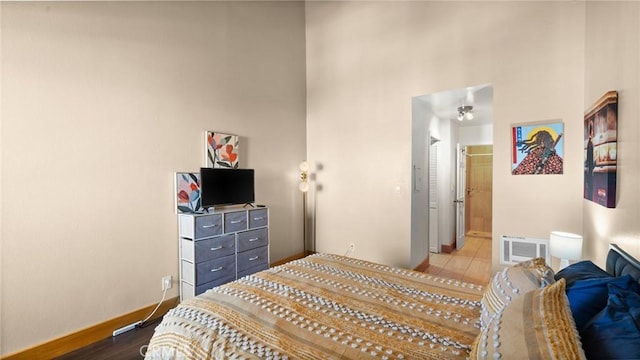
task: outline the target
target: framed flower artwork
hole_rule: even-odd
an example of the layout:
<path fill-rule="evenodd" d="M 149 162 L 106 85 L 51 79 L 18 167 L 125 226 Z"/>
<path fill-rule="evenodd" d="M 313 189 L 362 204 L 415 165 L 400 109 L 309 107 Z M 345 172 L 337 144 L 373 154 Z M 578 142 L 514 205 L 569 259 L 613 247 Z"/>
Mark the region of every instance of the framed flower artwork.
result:
<path fill-rule="evenodd" d="M 176 193 L 175 197 L 176 201 L 176 209 L 177 213 L 196 213 L 200 212 L 201 208 L 200 173 L 176 172 L 175 175 L 175 185 Z"/>
<path fill-rule="evenodd" d="M 205 167 L 216 168 L 224 168 L 237 169 L 239 165 L 238 148 L 238 137 L 239 136 L 210 131 L 205 131 Z"/>

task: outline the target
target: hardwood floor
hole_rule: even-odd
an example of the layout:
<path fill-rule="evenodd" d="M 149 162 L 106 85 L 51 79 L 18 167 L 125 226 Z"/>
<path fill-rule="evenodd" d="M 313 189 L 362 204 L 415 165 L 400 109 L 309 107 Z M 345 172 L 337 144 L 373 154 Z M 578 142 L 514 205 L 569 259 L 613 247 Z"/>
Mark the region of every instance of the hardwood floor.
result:
<path fill-rule="evenodd" d="M 466 236 L 465 244 L 462 250 L 459 251 L 455 250 L 449 254 L 442 253 L 436 254 L 432 253 L 429 257 L 429 266 L 425 272 L 431 274 L 479 284 L 486 284 L 490 281 L 491 273 L 491 255 L 492 251 L 491 242 L 491 238 L 476 236 Z"/>
<path fill-rule="evenodd" d="M 57 360 L 116 360 L 143 359 L 146 347 L 154 332 L 155 327 L 160 323 L 161 317 L 148 323 L 148 325 L 142 328 L 138 328 L 122 334 L 116 337 L 108 338 L 82 348 L 57 358 Z"/>

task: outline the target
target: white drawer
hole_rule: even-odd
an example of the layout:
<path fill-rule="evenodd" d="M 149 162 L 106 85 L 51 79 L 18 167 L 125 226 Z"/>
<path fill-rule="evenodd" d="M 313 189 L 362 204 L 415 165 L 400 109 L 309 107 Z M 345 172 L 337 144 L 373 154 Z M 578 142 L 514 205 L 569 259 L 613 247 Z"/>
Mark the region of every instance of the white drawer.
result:
<path fill-rule="evenodd" d="M 194 262 L 195 257 L 194 250 L 194 245 L 192 240 L 191 240 L 183 238 L 180 239 L 181 253 L 181 259 L 187 260 L 191 262 Z"/>
<path fill-rule="evenodd" d="M 181 300 L 183 301 L 187 299 L 191 298 L 195 296 L 194 286 L 191 284 L 182 281 L 180 285 L 181 287 L 180 292 L 181 290 Z"/>
<path fill-rule="evenodd" d="M 189 261 L 182 260 L 181 263 L 181 268 L 182 280 L 190 283 L 191 284 L 195 284 L 195 277 L 194 264 L 191 262 L 187 262 Z"/>

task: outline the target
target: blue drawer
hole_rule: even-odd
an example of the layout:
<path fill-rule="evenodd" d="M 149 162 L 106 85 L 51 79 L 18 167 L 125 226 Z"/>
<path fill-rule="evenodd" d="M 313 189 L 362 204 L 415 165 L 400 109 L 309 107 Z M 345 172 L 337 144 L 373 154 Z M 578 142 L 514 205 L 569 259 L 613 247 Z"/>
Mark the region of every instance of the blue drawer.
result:
<path fill-rule="evenodd" d="M 221 214 L 211 214 L 209 215 L 195 216 L 195 229 L 194 233 L 195 239 L 210 237 L 217 235 L 222 234 L 222 218 Z"/>
<path fill-rule="evenodd" d="M 242 252 L 251 249 L 268 245 L 268 227 L 252 230 L 246 231 L 238 233 L 238 241 L 237 246 L 238 252 Z"/>
<path fill-rule="evenodd" d="M 249 229 L 252 229 L 260 227 L 267 226 L 268 224 L 268 209 L 257 209 L 255 210 L 249 210 Z"/>
<path fill-rule="evenodd" d="M 245 276 L 253 274 L 257 272 L 265 270 L 269 268 L 269 265 L 265 263 L 261 264 L 259 264 L 256 266 L 246 269 L 242 271 L 238 272 L 238 279 L 239 279 Z"/>
<path fill-rule="evenodd" d="M 243 273 L 247 269 L 253 268 L 262 265 L 268 265 L 268 247 L 266 246 L 253 249 L 243 252 L 237 254 L 237 265 L 238 273 Z"/>
<path fill-rule="evenodd" d="M 240 211 L 238 212 L 228 212 L 224 214 L 224 232 L 227 233 L 241 231 L 247 229 L 247 211 Z"/>
<path fill-rule="evenodd" d="M 234 277 L 236 273 L 235 255 L 228 255 L 220 258 L 203 262 L 196 265 L 196 286 L 198 286 L 212 281 L 229 277 Z"/>
<path fill-rule="evenodd" d="M 198 241 L 195 242 L 195 262 L 197 263 L 226 256 L 235 254 L 235 234 L 229 234 L 221 236 Z"/>
<path fill-rule="evenodd" d="M 206 291 L 215 287 L 232 281 L 235 280 L 235 276 L 230 276 L 232 277 L 222 278 L 200 285 L 195 288 L 195 294 L 196 296 Z"/>

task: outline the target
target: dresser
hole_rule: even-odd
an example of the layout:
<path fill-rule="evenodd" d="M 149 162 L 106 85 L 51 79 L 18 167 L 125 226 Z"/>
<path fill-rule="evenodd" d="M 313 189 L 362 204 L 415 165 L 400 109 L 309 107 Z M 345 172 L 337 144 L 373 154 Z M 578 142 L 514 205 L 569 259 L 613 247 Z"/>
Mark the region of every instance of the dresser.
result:
<path fill-rule="evenodd" d="M 179 225 L 180 289 L 181 300 L 187 299 L 200 294 L 214 287 L 268 268 L 269 260 L 269 241 L 268 208 L 245 209 L 241 208 L 232 208 L 203 214 L 178 214 Z"/>

